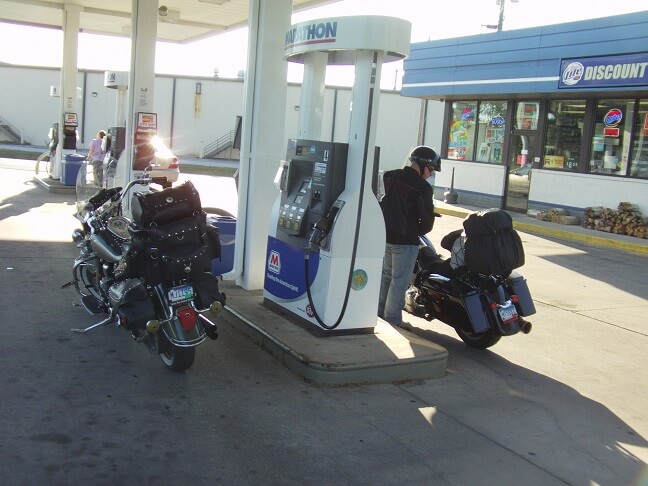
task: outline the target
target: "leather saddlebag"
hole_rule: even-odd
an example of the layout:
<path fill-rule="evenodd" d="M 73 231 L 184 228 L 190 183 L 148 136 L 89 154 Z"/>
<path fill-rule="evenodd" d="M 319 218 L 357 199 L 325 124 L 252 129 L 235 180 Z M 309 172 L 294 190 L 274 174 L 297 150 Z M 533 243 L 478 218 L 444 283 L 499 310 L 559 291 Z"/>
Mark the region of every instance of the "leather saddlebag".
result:
<path fill-rule="evenodd" d="M 216 247 L 219 238 L 214 238 L 208 231 L 205 219 L 205 213 L 199 213 L 188 218 L 165 225 L 155 226 L 144 228 L 129 227 L 133 245 L 127 258 L 128 276 L 133 277 L 142 277 L 149 285 L 154 285 L 163 281 L 179 280 L 188 274 L 192 275 L 211 270 L 211 261 L 215 254 L 220 254 L 220 246 Z"/>
<path fill-rule="evenodd" d="M 147 321 L 155 318 L 155 313 L 152 301 L 150 299 L 145 286 L 139 279 L 131 278 L 117 283 L 110 287 L 108 294 L 111 304 L 119 316 L 120 325 L 129 330 L 140 329 L 144 329 Z"/>
<path fill-rule="evenodd" d="M 209 272 L 192 275 L 192 282 L 194 286 L 196 298 L 195 297 L 196 306 L 200 309 L 207 309 L 213 302 L 218 301 L 224 306 L 226 302 L 226 297 L 224 293 L 219 290 L 218 278 Z"/>

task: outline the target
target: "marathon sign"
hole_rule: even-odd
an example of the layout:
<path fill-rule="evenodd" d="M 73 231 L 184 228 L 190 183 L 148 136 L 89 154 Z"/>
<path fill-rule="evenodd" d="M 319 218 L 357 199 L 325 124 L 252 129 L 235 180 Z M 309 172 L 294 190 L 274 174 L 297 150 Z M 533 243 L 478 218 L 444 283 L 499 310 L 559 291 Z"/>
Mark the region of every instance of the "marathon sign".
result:
<path fill-rule="evenodd" d="M 621 87 L 648 86 L 648 53 L 574 59 L 562 59 L 559 85 L 559 89 Z"/>
<path fill-rule="evenodd" d="M 411 23 L 403 19 L 391 17 L 375 16 L 349 16 L 310 20 L 293 25 L 284 34 L 284 59 L 291 62 L 306 63 L 306 55 L 312 53 L 328 53 L 326 60 L 326 65 L 354 65 L 357 60 L 357 50 L 383 52 L 383 63 L 404 59 L 410 52 Z"/>
<path fill-rule="evenodd" d="M 285 42 L 284 49 L 301 45 L 312 44 L 331 43 L 336 41 L 337 33 L 337 21 L 331 21 L 327 22 L 322 22 L 305 25 L 301 25 L 288 31 L 285 36 Z"/>

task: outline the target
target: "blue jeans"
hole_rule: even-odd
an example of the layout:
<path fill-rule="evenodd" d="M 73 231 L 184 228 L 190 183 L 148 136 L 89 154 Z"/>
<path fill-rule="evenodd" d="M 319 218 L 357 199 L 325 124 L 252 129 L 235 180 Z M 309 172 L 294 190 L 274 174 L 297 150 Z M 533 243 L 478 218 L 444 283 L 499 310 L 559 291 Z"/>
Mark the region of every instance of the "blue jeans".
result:
<path fill-rule="evenodd" d="M 419 249 L 417 245 L 397 245 L 386 243 L 379 300 L 378 316 L 393 325 L 402 325 L 402 312 L 405 301 L 405 293 L 410 283 Z"/>

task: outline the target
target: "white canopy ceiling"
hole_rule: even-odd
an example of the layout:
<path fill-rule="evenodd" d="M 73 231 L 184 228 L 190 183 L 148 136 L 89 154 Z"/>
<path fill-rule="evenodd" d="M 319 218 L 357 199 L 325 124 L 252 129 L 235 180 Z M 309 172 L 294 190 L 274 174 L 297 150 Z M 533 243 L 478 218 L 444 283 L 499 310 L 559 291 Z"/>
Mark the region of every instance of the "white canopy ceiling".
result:
<path fill-rule="evenodd" d="M 73 0 L 61 1 L 39 0 L 0 0 L 0 21 L 50 28 L 62 29 L 63 11 L 67 3 L 82 7 L 80 18 L 80 32 L 109 35 L 130 36 L 131 30 L 130 23 L 132 0 Z M 159 0 L 160 12 L 157 32 L 158 40 L 182 43 L 190 42 L 226 31 L 246 26 L 248 21 L 248 8 L 249 0 Z M 293 0 L 293 11 L 300 11 L 340 0 Z"/>

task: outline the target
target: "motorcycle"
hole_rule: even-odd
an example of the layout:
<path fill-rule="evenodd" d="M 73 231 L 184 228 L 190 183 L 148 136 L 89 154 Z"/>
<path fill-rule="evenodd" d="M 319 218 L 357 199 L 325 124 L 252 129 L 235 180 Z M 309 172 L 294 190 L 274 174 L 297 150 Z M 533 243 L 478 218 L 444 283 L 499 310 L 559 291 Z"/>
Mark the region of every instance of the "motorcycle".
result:
<path fill-rule="evenodd" d="M 135 185 L 147 187 L 154 181 L 144 173 L 144 177 L 130 182 L 124 188 L 118 187 L 108 189 L 91 184 L 77 186 L 77 211 L 75 216 L 83 226 L 73 232 L 72 239 L 80 253 L 73 264 L 73 280 L 60 288 L 74 287 L 81 297 L 82 304 L 90 314 L 107 313 L 107 318 L 84 329 L 72 329 L 82 333 L 113 323 L 131 333 L 132 338 L 160 356 L 166 367 L 177 372 L 189 369 L 195 360 L 196 347 L 208 338 L 215 339 L 219 336 L 213 318 L 225 305 L 225 295 L 219 291 L 217 278 L 210 273 L 211 259 L 221 256 L 217 228 L 206 224 L 206 214 L 202 210 L 198 193 L 189 181 L 179 186 L 146 193 L 134 191 L 131 202 L 132 220 L 123 216 L 122 201 Z"/>
<path fill-rule="evenodd" d="M 468 346 L 483 349 L 493 346 L 504 336 L 510 336 L 521 332 L 528 335 L 533 325 L 524 318 L 537 312 L 526 281 L 522 275 L 513 269 L 524 264 L 522 244 L 507 213 L 497 210 L 489 210 L 474 214 L 473 220 L 467 226 L 470 216 L 464 220 L 464 229 L 451 232 L 440 242 L 443 248 L 458 255 L 457 261 L 465 264 L 454 268 L 450 265 L 450 259 L 442 260 L 427 237 L 420 237 L 420 247 L 411 283 L 406 293 L 404 311 L 430 321 L 437 319 L 452 327 L 458 335 Z M 491 220 L 485 224 L 480 223 L 480 231 L 475 232 L 475 218 L 484 217 Z"/>

